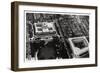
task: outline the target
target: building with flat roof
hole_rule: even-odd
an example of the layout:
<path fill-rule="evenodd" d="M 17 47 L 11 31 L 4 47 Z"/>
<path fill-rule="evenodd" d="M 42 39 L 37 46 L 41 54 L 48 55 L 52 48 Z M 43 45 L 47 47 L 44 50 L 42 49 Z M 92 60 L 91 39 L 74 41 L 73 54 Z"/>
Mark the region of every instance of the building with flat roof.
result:
<path fill-rule="evenodd" d="M 55 26 L 53 22 L 48 22 L 50 23 L 46 22 L 40 22 L 38 23 L 34 23 L 34 35 L 38 37 L 41 36 L 41 37 L 44 36 L 42 37 L 49 36 L 53 36 L 57 34 L 57 32 Z"/>

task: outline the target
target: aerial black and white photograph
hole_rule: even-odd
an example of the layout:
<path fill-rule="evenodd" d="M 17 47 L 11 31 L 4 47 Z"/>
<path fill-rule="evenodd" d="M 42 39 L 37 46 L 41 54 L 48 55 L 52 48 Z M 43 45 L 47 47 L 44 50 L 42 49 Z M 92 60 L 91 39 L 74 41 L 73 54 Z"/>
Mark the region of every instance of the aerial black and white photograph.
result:
<path fill-rule="evenodd" d="M 25 16 L 26 16 L 26 20 L 25 18 L 26 23 L 25 26 L 26 26 L 25 30 L 26 28 L 25 34 L 26 34 L 25 38 L 26 42 L 25 41 L 26 46 L 25 53 L 25 58 L 28 60 L 56 60 L 63 59 L 84 58 L 88 58 L 90 57 L 89 52 L 89 15 L 73 14 L 69 14 L 51 13 L 38 13 L 32 12 L 34 13 L 29 13 L 27 12 Z"/>
<path fill-rule="evenodd" d="M 12 4 L 11 12 L 12 10 L 11 38 L 11 42 L 12 46 L 11 51 L 11 63 L 13 69 L 18 69 L 18 71 L 34 70 L 54 69 L 62 68 L 87 67 L 97 66 L 97 39 L 98 41 L 97 36 L 97 7 L 93 6 L 74 5 L 70 5 L 64 4 L 66 5 L 60 4 L 56 4 L 42 3 L 22 2 L 16 2 Z M 14 68 L 13 66 L 14 64 Z"/>

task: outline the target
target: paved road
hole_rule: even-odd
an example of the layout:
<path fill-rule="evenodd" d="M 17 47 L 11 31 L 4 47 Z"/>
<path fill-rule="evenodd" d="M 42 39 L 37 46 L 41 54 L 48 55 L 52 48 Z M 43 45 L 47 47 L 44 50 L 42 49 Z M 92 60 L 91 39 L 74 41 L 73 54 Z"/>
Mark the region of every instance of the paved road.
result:
<path fill-rule="evenodd" d="M 64 43 L 64 45 L 67 51 L 67 53 L 70 59 L 71 57 L 69 51 L 67 47 L 66 42 L 64 37 L 63 30 L 61 28 L 60 23 L 59 25 L 58 20 L 53 21 L 56 22 L 57 25 L 56 25 L 60 34 L 61 38 Z"/>

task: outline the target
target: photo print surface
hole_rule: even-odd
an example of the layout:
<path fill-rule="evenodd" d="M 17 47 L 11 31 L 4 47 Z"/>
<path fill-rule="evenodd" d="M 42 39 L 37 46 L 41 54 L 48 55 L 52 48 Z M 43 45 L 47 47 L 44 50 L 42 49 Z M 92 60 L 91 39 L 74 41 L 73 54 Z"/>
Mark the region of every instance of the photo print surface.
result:
<path fill-rule="evenodd" d="M 57 60 L 62 59 L 85 58 L 89 58 L 89 15 L 85 14 L 83 15 L 75 13 L 73 14 L 69 13 L 69 14 L 49 12 L 50 13 L 46 12 L 44 13 L 38 12 L 25 12 L 24 10 L 25 22 L 25 40 L 25 58 L 27 60 Z"/>
<path fill-rule="evenodd" d="M 37 70 L 41 70 L 67 68 L 89 67 L 92 67 L 97 66 L 97 50 L 98 52 L 97 45 L 97 20 L 97 7 L 95 6 L 76 5 L 64 4 L 54 4 L 42 3 L 22 2 L 14 2 L 12 3 L 11 4 L 11 38 L 12 45 L 11 48 L 11 69 L 14 71 L 18 71 Z"/>

